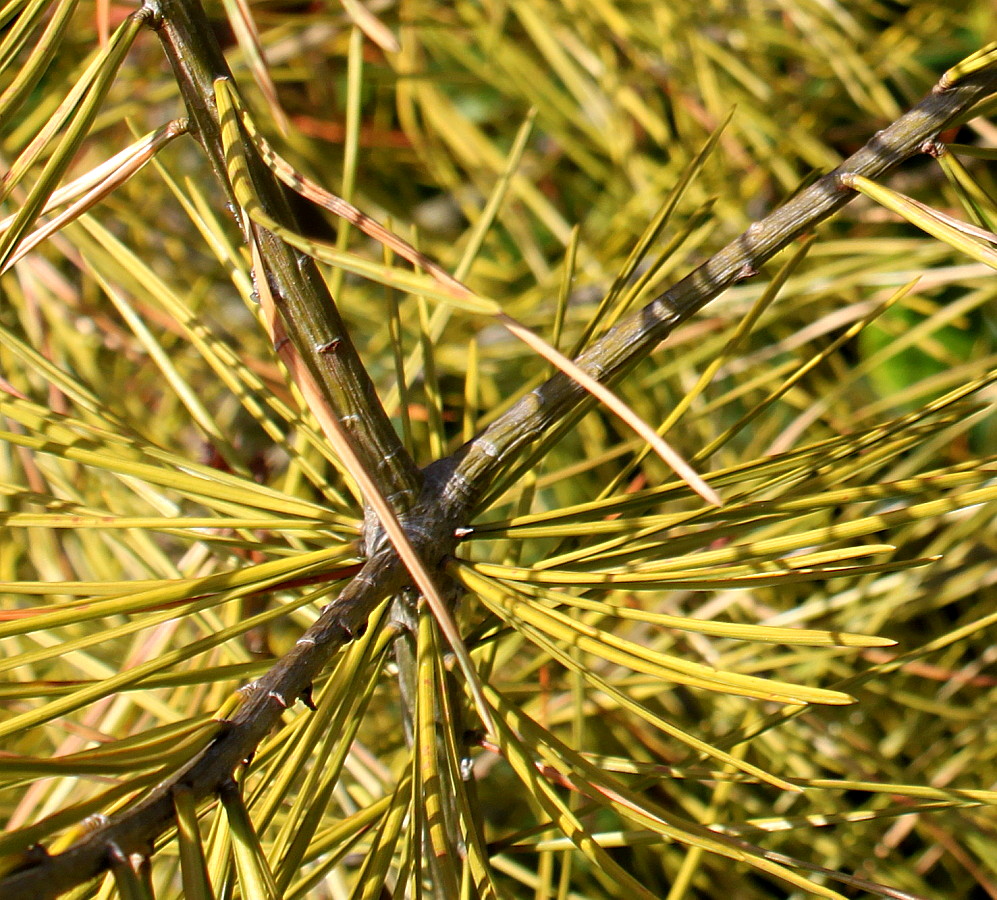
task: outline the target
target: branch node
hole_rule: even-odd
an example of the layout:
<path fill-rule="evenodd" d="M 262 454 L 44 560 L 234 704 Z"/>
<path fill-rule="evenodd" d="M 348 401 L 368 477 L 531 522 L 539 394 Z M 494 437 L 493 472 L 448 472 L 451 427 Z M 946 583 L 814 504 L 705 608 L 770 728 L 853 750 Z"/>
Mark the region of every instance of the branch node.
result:
<path fill-rule="evenodd" d="M 850 172 L 840 172 L 835 178 L 835 187 L 838 192 L 843 193 L 851 191 L 855 191 L 853 179 L 854 175 Z"/>
<path fill-rule="evenodd" d="M 363 636 L 367 627 L 365 622 L 355 629 L 350 626 L 344 617 L 335 613 L 336 600 L 323 608 L 322 613 L 330 612 L 334 613 L 330 619 L 330 626 L 338 626 L 341 630 L 343 634 L 343 643 L 351 642 Z M 304 638 L 297 643 L 308 642 L 315 644 L 315 640 Z"/>
<path fill-rule="evenodd" d="M 109 820 L 108 816 L 102 813 L 95 813 L 83 818 L 81 825 L 86 832 L 93 832 L 107 824 Z"/>
<path fill-rule="evenodd" d="M 490 441 L 482 437 L 478 437 L 473 441 L 473 445 L 479 448 L 481 452 L 486 456 L 493 459 L 497 459 L 500 455 L 498 448 Z"/>
<path fill-rule="evenodd" d="M 108 854 L 113 864 L 126 866 L 129 865 L 129 860 L 119 846 L 115 841 L 110 841 L 108 844 Z"/>
<path fill-rule="evenodd" d="M 157 0 L 145 0 L 142 6 L 132 14 L 136 19 L 154 30 L 158 30 L 162 26 L 164 17 L 162 10 Z"/>

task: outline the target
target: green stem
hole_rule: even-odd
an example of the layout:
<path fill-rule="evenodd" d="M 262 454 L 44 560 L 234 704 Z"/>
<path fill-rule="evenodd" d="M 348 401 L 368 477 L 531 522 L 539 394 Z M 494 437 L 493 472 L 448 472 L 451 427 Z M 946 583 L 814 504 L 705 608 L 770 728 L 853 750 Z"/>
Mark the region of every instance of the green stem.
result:
<path fill-rule="evenodd" d="M 252 228 L 261 253 L 268 285 L 280 312 L 289 339 L 315 379 L 323 395 L 351 437 L 360 460 L 388 501 L 401 513 L 409 509 L 418 497 L 422 482 L 418 468 L 402 444 L 384 410 L 314 260 L 285 244 L 280 238 L 251 223 L 240 222 Z M 172 67 L 191 121 L 191 131 L 204 149 L 234 211 L 239 209 L 229 182 L 214 91 L 215 78 L 233 78 L 205 14 L 197 0 L 156 0 L 155 26 Z M 287 192 L 247 141 L 245 151 L 255 192 L 267 215 L 295 232 L 303 231 L 289 203 Z"/>

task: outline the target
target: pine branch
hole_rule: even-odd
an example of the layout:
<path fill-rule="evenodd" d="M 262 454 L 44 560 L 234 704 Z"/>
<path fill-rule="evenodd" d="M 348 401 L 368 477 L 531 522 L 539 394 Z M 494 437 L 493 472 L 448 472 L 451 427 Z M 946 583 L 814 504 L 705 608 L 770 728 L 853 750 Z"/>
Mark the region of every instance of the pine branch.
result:
<path fill-rule="evenodd" d="M 283 299 L 288 332 L 340 411 L 349 416 L 357 403 L 364 418 L 354 429 L 360 446 L 392 489 L 409 498 L 409 509 L 402 521 L 427 565 L 439 568 L 455 547 L 455 531 L 468 525 L 479 498 L 540 432 L 590 399 L 567 377 L 557 374 L 449 459 L 440 460 L 419 474 L 398 445 L 358 361 L 346 363 L 343 347 L 352 348 L 316 269 L 271 236 L 259 234 L 271 267 L 274 293 Z M 39 852 L 29 866 L 0 880 L 0 896 L 49 899 L 109 869 L 117 853 L 150 855 L 155 841 L 175 822 L 173 792 L 183 788 L 198 802 L 216 794 L 277 723 L 284 708 L 302 695 L 338 650 L 361 630 L 377 603 L 401 589 L 408 577 L 391 547 L 378 551 L 291 650 L 261 680 L 245 689 L 246 700 L 218 738 L 135 805 L 107 819 L 73 847 L 52 857 Z M 914 154 L 950 122 L 997 89 L 997 71 L 983 69 L 951 85 L 941 86 L 839 167 L 747 231 L 691 274 L 598 340 L 577 362 L 603 383 L 618 378 L 647 354 L 674 328 L 731 285 L 752 276 L 767 259 L 849 201 L 854 194 L 841 186 L 842 175 L 880 176 Z M 183 0 L 162 0 L 160 31 L 200 138 L 224 186 L 227 182 L 211 88 L 212 80 L 228 71 L 199 9 Z M 291 216 L 282 192 L 266 171 L 253 173 L 256 190 L 277 216 Z M 337 367 L 316 346 L 338 336 Z M 401 464 L 397 472 L 377 468 L 385 454 Z"/>
<path fill-rule="evenodd" d="M 286 332 L 334 412 L 354 442 L 357 454 L 383 495 L 401 512 L 409 508 L 419 496 L 421 481 L 419 471 L 388 418 L 315 262 L 256 224 L 246 221 L 239 224 L 253 230 L 260 250 L 269 287 L 283 319 Z M 214 90 L 216 78 L 233 78 L 201 5 L 195 0 L 157 0 L 155 26 L 173 70 L 191 122 L 191 131 L 205 151 L 233 211 L 240 209 L 229 181 Z M 287 190 L 261 160 L 252 146 L 247 144 L 246 153 L 253 190 L 269 217 L 293 230 L 302 231 L 290 204 Z"/>
<path fill-rule="evenodd" d="M 308 690 L 312 682 L 341 647 L 359 633 L 381 599 L 401 589 L 405 579 L 405 567 L 386 552 L 371 558 L 338 598 L 263 678 L 241 689 L 246 698 L 223 732 L 193 760 L 129 809 L 106 819 L 86 837 L 64 852 L 53 856 L 42 855 L 36 864 L 0 880 L 0 896 L 49 900 L 109 869 L 112 863 L 112 847 L 126 855 L 151 856 L 155 840 L 175 823 L 174 790 L 186 789 L 196 803 L 216 793 L 231 780 L 233 771 L 248 758 L 279 721 L 283 712 Z"/>
<path fill-rule="evenodd" d="M 919 152 L 926 152 L 937 135 L 963 113 L 997 90 L 997 67 L 982 69 L 951 85 L 944 79 L 918 105 L 878 134 L 842 164 L 763 219 L 756 222 L 698 268 L 607 332 L 575 360 L 579 367 L 602 383 L 613 383 L 645 357 L 676 328 L 728 288 L 755 275 L 767 260 L 851 201 L 856 193 L 842 183 L 842 176 L 861 175 L 871 179 L 881 176 Z M 445 503 L 463 511 L 474 508 L 504 470 L 517 461 L 522 450 L 569 413 L 593 402 L 576 383 L 559 372 L 516 404 L 456 454 L 458 462 L 447 485 Z"/>

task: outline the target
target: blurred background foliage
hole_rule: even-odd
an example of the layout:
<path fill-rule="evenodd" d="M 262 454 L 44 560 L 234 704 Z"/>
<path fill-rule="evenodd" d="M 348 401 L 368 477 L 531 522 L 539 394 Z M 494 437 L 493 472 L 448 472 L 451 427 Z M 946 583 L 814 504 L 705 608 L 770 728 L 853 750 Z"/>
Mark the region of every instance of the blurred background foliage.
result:
<path fill-rule="evenodd" d="M 746 840 L 810 879 L 822 895 L 997 899 L 995 524 L 997 311 L 992 271 L 862 196 L 680 329 L 619 383 L 619 392 L 654 426 L 682 406 L 667 438 L 726 496 L 727 513 L 707 509 L 603 410 L 573 420 L 495 486 L 454 573 L 474 595 L 459 610 L 466 639 L 487 681 L 546 730 L 661 809 Z M 15 867 L 38 839 L 58 851 L 80 836 L 83 816 L 112 810 L 177 768 L 211 735 L 210 717 L 290 646 L 356 568 L 361 508 L 258 323 L 248 261 L 222 191 L 195 141 L 180 137 L 110 195 L 8 268 L 0 280 L 0 589 L 4 668 L 0 806 Z M 206 7 L 256 124 L 301 172 L 369 212 L 565 351 L 574 351 L 693 268 L 915 104 L 947 68 L 996 37 L 991 3 L 537 0 L 267 2 L 250 4 L 265 68 L 233 2 Z M 259 855 L 245 860 L 232 804 L 202 804 L 200 837 L 216 896 L 250 896 L 259 865 L 284 897 L 416 896 L 443 896 L 450 877 L 465 896 L 488 895 L 475 874 L 434 870 L 419 827 L 409 727 L 386 625 L 344 653 L 316 690 L 320 713 L 292 707 L 241 778 Z M 451 452 L 549 374 L 549 365 L 494 325 L 326 268 L 327 278 L 386 408 L 420 466 Z M 494 888 L 500 897 L 631 897 L 614 870 L 575 850 L 511 750 L 477 739 L 468 724 L 469 798 L 483 833 Z M 5 170 L 25 155 L 130 6 L 7 1 L 2 13 L 0 153 Z M 562 754 L 560 768 L 523 725 L 518 738 L 545 763 L 538 770 L 614 862 L 658 898 L 803 897 L 812 892 L 768 871 L 668 840 L 571 784 L 591 773 Z M 510 597 L 573 617 L 596 633 L 727 672 L 849 692 L 857 704 L 797 706 L 676 684 L 562 639 L 541 640 L 502 604 Z M 184 110 L 156 35 L 140 30 L 62 181 L 71 182 Z M 956 154 L 958 165 L 918 156 L 884 182 L 936 209 L 992 230 L 997 217 L 992 160 Z M 898 646 L 797 647 L 663 628 L 655 614 L 880 635 Z M 377 245 L 313 209 L 303 211 L 309 232 L 379 260 Z M 181 897 L 180 842 L 164 838 L 151 877 L 157 897 Z M 704 757 L 655 723 L 661 721 L 774 776 L 778 785 Z M 42 30 L 61 15 L 66 23 L 30 91 L 11 88 L 44 46 Z M 995 124 L 979 115 L 943 137 L 961 144 L 997 148 Z M 13 214 L 57 150 L 48 144 L 24 176 L 3 183 Z M 438 638 L 418 632 L 419 672 L 445 683 Z M 720 138 L 655 231 L 656 217 L 714 133 Z M 119 875 L 79 889 L 75 896 L 128 895 Z M 658 581 L 599 590 L 599 579 L 643 572 Z M 558 583 L 558 573 L 591 574 L 592 585 Z M 36 16 L 24 43 L 11 38 L 24 16 Z"/>

